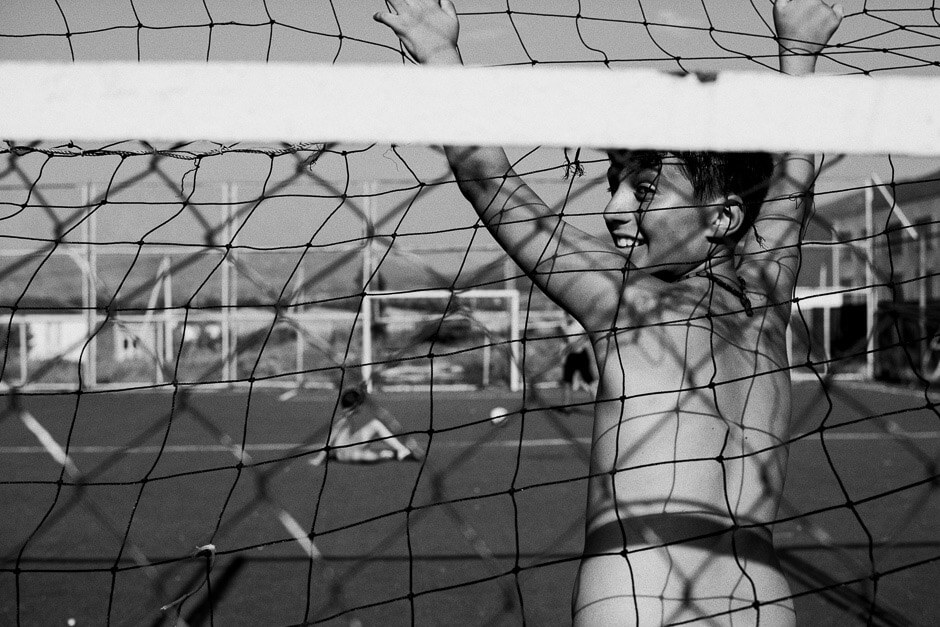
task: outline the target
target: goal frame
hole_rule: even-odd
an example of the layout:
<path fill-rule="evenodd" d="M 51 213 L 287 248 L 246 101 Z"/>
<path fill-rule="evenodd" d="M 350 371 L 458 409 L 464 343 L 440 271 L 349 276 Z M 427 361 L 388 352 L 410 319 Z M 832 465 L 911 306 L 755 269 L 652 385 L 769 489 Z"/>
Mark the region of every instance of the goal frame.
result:
<path fill-rule="evenodd" d="M 400 300 L 409 301 L 433 299 L 456 300 L 479 298 L 506 299 L 507 305 L 507 313 L 509 317 L 508 355 L 509 361 L 509 390 L 515 392 L 522 389 L 522 372 L 520 364 L 521 321 L 520 316 L 520 292 L 516 289 L 477 289 L 461 290 L 433 289 L 404 292 L 389 290 L 367 290 L 362 299 L 360 311 L 360 322 L 362 337 L 362 379 L 367 391 L 372 392 L 375 388 L 375 347 L 372 329 L 374 320 L 373 307 L 375 303 L 385 300 Z M 428 390 L 431 383 L 424 385 L 420 384 L 408 387 L 417 390 Z M 485 344 L 482 348 L 485 356 L 491 354 L 491 345 Z M 435 384 L 436 389 L 447 389 L 447 384 Z"/>
<path fill-rule="evenodd" d="M 223 142 L 315 139 L 322 142 L 611 147 L 622 146 L 676 150 L 837 152 L 844 154 L 896 154 L 937 156 L 940 151 L 940 121 L 934 103 L 940 100 L 940 79 L 929 77 L 812 76 L 799 78 L 800 99 L 793 100 L 794 77 L 774 73 L 722 72 L 707 80 L 644 69 L 616 70 L 580 69 L 578 90 L 564 87 L 564 69 L 417 67 L 378 65 L 332 66 L 248 63 L 173 63 L 81 62 L 72 64 L 0 62 L 0 82 L 31 87 L 13 90 L 0 101 L 0 137 L 64 138 L 110 141 L 135 137 L 155 142 L 197 137 Z"/>

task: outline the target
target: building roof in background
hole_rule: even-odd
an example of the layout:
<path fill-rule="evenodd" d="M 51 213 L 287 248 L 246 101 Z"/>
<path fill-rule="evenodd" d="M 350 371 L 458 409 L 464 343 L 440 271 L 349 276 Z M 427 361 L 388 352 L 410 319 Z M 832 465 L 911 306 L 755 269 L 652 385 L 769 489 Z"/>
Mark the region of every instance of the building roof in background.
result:
<path fill-rule="evenodd" d="M 936 199 L 940 203 L 940 170 L 913 178 L 894 181 L 893 185 L 888 181 L 882 181 L 883 185 L 882 189 L 875 188 L 873 196 L 875 212 L 886 211 L 893 206 L 887 201 L 886 194 L 893 196 L 897 207 L 903 210 L 913 206 L 915 214 L 907 216 L 913 220 L 924 213 L 924 205 L 933 205 L 929 201 Z M 852 188 L 818 194 L 816 200 L 818 217 L 831 220 L 850 221 L 854 218 L 863 223 L 864 218 L 865 191 L 869 185 L 859 185 Z"/>

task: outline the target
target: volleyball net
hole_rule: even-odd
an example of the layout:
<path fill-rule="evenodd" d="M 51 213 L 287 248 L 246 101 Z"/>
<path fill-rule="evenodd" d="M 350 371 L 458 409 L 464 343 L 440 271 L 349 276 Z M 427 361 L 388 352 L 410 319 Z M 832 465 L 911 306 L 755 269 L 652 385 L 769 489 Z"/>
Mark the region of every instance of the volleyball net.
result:
<path fill-rule="evenodd" d="M 478 621 L 558 621 L 581 555 L 594 395 L 563 390 L 564 363 L 580 333 L 492 239 L 458 189 L 439 144 L 506 145 L 514 168 L 559 215 L 591 234 L 609 238 L 600 215 L 608 200 L 606 148 L 819 153 L 815 208 L 801 245 L 801 265 L 787 338 L 788 372 L 798 384 L 792 429 L 772 450 L 790 452 L 792 485 L 774 522 L 779 552 L 799 613 L 831 612 L 876 624 L 930 623 L 927 595 L 910 600 L 936 583 L 940 550 L 929 531 L 938 507 L 936 379 L 940 379 L 940 209 L 940 126 L 932 109 L 940 92 L 937 8 L 850 6 L 837 42 L 822 54 L 819 77 L 795 81 L 777 74 L 768 3 L 708 1 L 677 13 L 656 3 L 496 2 L 460 7 L 462 54 L 473 69 L 414 69 L 391 34 L 370 20 L 375 8 L 319 1 L 300 9 L 263 2 L 178 2 L 163 8 L 117 0 L 79 8 L 67 3 L 11 9 L 0 29 L 0 75 L 8 89 L 0 108 L 0 318 L 0 448 L 8 460 L 0 488 L 17 508 L 0 548 L 2 615 L 22 624 L 73 615 L 91 622 L 226 622 L 243 615 L 272 625 L 354 620 L 428 623 L 472 607 Z M 364 407 L 416 453 L 420 463 L 365 467 L 341 462 L 335 450 L 355 450 L 364 440 L 335 438 L 350 387 L 369 395 Z M 753 607 L 727 600 L 714 619 L 742 616 Z M 390 436 L 374 432 L 363 445 L 386 450 Z M 758 458 L 767 450 L 744 450 L 739 459 Z M 55 607 L 48 597 L 82 599 Z"/>

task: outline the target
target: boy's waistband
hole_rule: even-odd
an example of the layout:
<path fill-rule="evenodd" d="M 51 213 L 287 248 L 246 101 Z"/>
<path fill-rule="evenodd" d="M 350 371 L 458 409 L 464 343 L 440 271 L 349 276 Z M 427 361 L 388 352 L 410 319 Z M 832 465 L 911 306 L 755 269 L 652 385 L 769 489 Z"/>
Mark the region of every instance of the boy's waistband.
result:
<path fill-rule="evenodd" d="M 696 514 L 662 513 L 622 518 L 605 524 L 587 533 L 584 557 L 620 554 L 625 548 L 630 552 L 672 547 L 693 547 L 720 554 L 732 555 L 769 564 L 777 564 L 770 528 L 762 526 L 737 527 L 729 521 Z"/>

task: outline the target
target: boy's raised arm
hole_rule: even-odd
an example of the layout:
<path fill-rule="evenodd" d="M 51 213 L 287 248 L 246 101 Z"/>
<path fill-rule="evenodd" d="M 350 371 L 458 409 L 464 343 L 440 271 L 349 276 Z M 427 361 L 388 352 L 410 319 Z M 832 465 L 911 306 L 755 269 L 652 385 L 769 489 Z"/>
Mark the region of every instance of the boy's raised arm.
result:
<path fill-rule="evenodd" d="M 744 246 L 743 269 L 752 263 L 763 268 L 756 287 L 770 296 L 790 298 L 799 267 L 798 245 L 812 206 L 812 189 L 817 175 L 814 154 L 778 154 L 773 178 L 764 204 L 752 230 L 745 239 Z M 840 24 L 843 16 L 842 5 L 830 6 L 822 0 L 775 0 L 773 11 L 781 73 L 796 77 L 814 74 L 818 57 Z M 767 263 L 767 256 L 773 257 L 774 263 Z M 795 85 L 794 93 L 798 99 L 799 90 Z"/>
<path fill-rule="evenodd" d="M 550 209 L 514 171 L 504 150 L 497 147 L 445 147 L 446 155 L 462 193 L 470 201 L 483 223 L 507 252 L 546 294 L 575 316 L 588 329 L 600 329 L 610 322 L 604 318 L 607 313 L 615 311 L 620 298 L 625 260 L 615 248 L 565 222 L 562 217 Z M 456 10 L 450 0 L 388 0 L 389 11 L 377 13 L 375 19 L 391 28 L 399 38 L 408 53 L 421 64 L 436 65 L 462 64 L 457 45 L 459 27 Z"/>

